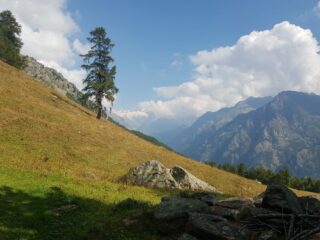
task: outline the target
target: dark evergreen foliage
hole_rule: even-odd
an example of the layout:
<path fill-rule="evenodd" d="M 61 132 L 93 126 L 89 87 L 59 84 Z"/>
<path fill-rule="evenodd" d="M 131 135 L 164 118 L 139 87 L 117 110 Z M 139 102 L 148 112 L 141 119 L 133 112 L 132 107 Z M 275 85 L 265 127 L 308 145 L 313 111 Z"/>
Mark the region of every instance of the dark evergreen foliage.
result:
<path fill-rule="evenodd" d="M 83 90 L 85 93 L 84 97 L 87 98 L 94 97 L 96 103 L 97 115 L 97 119 L 101 118 L 103 112 L 103 108 L 102 101 L 104 98 L 110 102 L 112 107 L 112 105 L 115 99 L 114 96 L 118 91 L 117 87 L 116 87 L 114 82 L 116 73 L 116 67 L 112 64 L 114 60 L 110 55 L 112 49 L 114 45 L 111 40 L 111 39 L 107 37 L 107 33 L 103 27 L 98 27 L 90 32 L 90 37 L 88 37 L 88 40 L 91 44 L 91 48 L 87 54 L 81 55 L 85 63 L 81 66 L 87 71 L 88 75 L 84 80 L 85 87 Z"/>
<path fill-rule="evenodd" d="M 285 185 L 296 189 L 315 192 L 320 192 L 320 179 L 313 179 L 309 177 L 303 178 L 299 178 L 292 176 L 288 168 L 289 167 L 284 167 L 284 168 L 275 173 L 268 169 L 262 167 L 258 167 L 248 168 L 243 164 L 235 165 L 228 163 L 223 164 L 219 165 L 208 163 L 209 165 L 213 165 L 219 168 L 229 172 L 234 173 L 247 178 L 259 181 L 264 184 L 276 184 Z"/>
<path fill-rule="evenodd" d="M 7 10 L 0 13 L 0 59 L 5 62 L 11 65 L 21 69 L 24 65 L 24 57 L 20 55 L 20 51 L 23 44 L 19 36 L 21 32 L 21 27 L 13 15 L 10 11 Z"/>

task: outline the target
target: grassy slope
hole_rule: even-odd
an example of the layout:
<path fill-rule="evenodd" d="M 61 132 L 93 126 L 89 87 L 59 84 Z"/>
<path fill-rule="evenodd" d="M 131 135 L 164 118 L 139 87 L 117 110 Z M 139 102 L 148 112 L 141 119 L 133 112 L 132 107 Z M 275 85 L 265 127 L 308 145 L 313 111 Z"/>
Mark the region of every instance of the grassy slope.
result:
<path fill-rule="evenodd" d="M 122 228 L 121 219 L 130 215 L 130 211 L 122 212 L 116 212 L 112 211 L 114 204 L 129 197 L 142 201 L 146 201 L 152 204 L 157 202 L 166 192 L 124 185 L 116 181 L 132 167 L 142 162 L 152 159 L 157 159 L 168 167 L 178 164 L 184 167 L 198 177 L 206 181 L 228 195 L 247 196 L 254 196 L 263 191 L 265 187 L 255 182 L 191 160 L 148 142 L 105 120 L 97 121 L 92 113 L 74 103 L 43 85 L 4 63 L 0 62 L 0 211 L 8 209 L 8 214 L 0 215 L 0 239 L 20 239 L 19 236 L 29 236 L 24 239 L 75 239 L 85 235 L 91 229 L 102 230 L 110 237 L 115 231 L 117 236 L 124 234 L 120 239 L 135 239 L 135 234 L 139 235 L 138 239 L 144 239 L 143 233 L 148 240 L 153 233 L 146 230 L 141 231 L 137 226 L 133 229 Z M 57 215 L 52 209 L 70 202 L 76 202 L 80 209 Z M 82 174 L 88 172 L 93 173 L 99 178 L 96 180 L 83 179 Z M 14 210 L 22 208 L 18 215 Z M 112 216 L 108 220 L 106 216 Z"/>

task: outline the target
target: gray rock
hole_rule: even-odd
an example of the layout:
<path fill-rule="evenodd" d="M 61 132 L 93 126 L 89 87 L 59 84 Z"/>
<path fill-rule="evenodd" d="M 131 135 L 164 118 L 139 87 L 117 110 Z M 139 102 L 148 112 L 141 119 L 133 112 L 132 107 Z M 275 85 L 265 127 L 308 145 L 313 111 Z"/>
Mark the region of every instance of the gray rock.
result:
<path fill-rule="evenodd" d="M 182 234 L 178 239 L 179 240 L 198 240 L 198 239 L 191 235 L 186 233 Z"/>
<path fill-rule="evenodd" d="M 264 197 L 262 203 L 262 207 L 265 208 L 272 209 L 280 212 L 289 213 L 294 213 L 299 214 L 303 213 L 303 210 L 300 203 L 298 198 L 295 193 L 285 186 L 281 185 L 269 185 L 266 190 L 264 194 Z"/>
<path fill-rule="evenodd" d="M 229 240 L 246 240 L 250 239 L 250 232 L 241 226 L 236 225 L 230 222 L 221 220 L 219 220 L 224 218 L 218 218 L 212 215 L 204 214 L 192 213 L 194 214 L 190 214 L 189 220 L 187 226 L 188 232 L 194 236 L 198 237 L 200 239 L 206 239 Z"/>
<path fill-rule="evenodd" d="M 156 206 L 154 214 L 155 219 L 160 220 L 168 220 L 188 217 L 188 214 L 191 213 L 195 212 L 200 213 L 210 213 L 210 208 L 208 205 L 201 201 L 196 199 L 184 198 L 172 198 L 172 199 L 165 201 L 161 202 L 158 206 Z"/>
<path fill-rule="evenodd" d="M 192 196 L 189 197 L 196 199 L 200 200 L 200 201 L 204 202 L 210 206 L 212 206 L 216 204 L 217 202 L 217 200 L 215 196 L 212 192 L 196 192 L 190 195 Z"/>
<path fill-rule="evenodd" d="M 216 189 L 205 182 L 197 178 L 193 175 L 183 168 L 179 166 L 174 166 L 170 171 L 171 174 L 175 180 L 179 185 L 181 189 L 195 191 L 216 191 Z"/>
<path fill-rule="evenodd" d="M 226 218 L 234 220 L 237 219 L 240 212 L 238 209 L 232 209 L 219 206 L 214 206 L 210 209 L 212 210 L 212 214 Z"/>
<path fill-rule="evenodd" d="M 304 211 L 307 213 L 316 214 L 320 214 L 320 200 L 314 197 L 310 196 L 305 196 L 303 197 L 299 197 L 299 201 L 302 206 Z"/>
<path fill-rule="evenodd" d="M 257 215 L 264 214 L 273 214 L 278 212 L 274 212 L 267 209 L 255 207 L 246 206 L 242 208 L 241 208 L 236 216 L 237 220 L 240 221 L 254 221 Z"/>
<path fill-rule="evenodd" d="M 64 95 L 75 102 L 84 106 L 91 110 L 95 110 L 95 102 L 88 100 L 86 101 L 82 100 L 83 94 L 74 84 L 70 82 L 59 72 L 52 68 L 47 67 L 42 64 L 35 59 L 31 57 L 27 56 L 26 59 L 26 65 L 23 71 L 31 77 L 38 81 L 39 81 L 63 95 Z M 53 95 L 52 98 L 53 102 L 58 102 L 58 97 Z M 103 113 L 104 117 L 106 115 L 105 110 Z"/>
<path fill-rule="evenodd" d="M 188 190 L 197 191 L 215 191 L 215 188 L 211 186 L 205 182 L 197 178 L 183 168 L 177 166 L 171 169 L 167 169 L 163 164 L 155 160 L 151 160 L 129 170 L 129 172 L 126 177 L 127 182 L 132 184 L 141 186 L 161 188 L 174 189 Z"/>
<path fill-rule="evenodd" d="M 264 230 L 266 231 L 262 231 L 258 236 L 256 239 L 259 240 L 277 240 L 278 238 L 277 233 L 273 232 L 275 231 L 269 230 Z"/>
<path fill-rule="evenodd" d="M 170 170 L 165 167 L 164 165 L 159 162 L 155 160 L 151 160 L 151 161 L 146 162 L 134 168 L 131 168 L 127 176 L 127 181 L 132 184 L 141 186 L 161 188 L 166 188 L 170 189 L 179 188 L 179 186 L 170 173 Z"/>
<path fill-rule="evenodd" d="M 174 198 L 161 202 L 155 209 L 154 214 L 154 218 L 157 222 L 158 232 L 166 234 L 173 232 L 178 232 L 183 229 L 187 222 L 190 213 L 210 213 L 210 207 L 206 204 L 197 199 L 179 198 Z"/>
<path fill-rule="evenodd" d="M 254 203 L 253 199 L 249 198 L 230 198 L 218 202 L 216 205 L 221 206 L 226 208 L 235 209 L 240 209 L 247 206 L 252 207 L 254 207 Z"/>

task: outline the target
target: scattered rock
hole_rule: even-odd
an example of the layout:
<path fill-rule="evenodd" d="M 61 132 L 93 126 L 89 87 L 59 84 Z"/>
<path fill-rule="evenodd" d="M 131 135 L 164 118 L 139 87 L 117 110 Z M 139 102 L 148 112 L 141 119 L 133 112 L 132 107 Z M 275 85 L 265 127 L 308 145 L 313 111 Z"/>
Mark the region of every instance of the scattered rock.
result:
<path fill-rule="evenodd" d="M 187 222 L 190 213 L 210 213 L 210 207 L 206 204 L 197 199 L 179 198 L 174 198 L 161 202 L 155 209 L 154 213 L 154 217 L 158 224 L 158 228 L 159 232 L 163 233 L 167 233 L 174 232 L 178 230 L 183 228 Z"/>
<path fill-rule="evenodd" d="M 186 233 L 182 234 L 178 239 L 179 240 L 198 240 L 198 239 L 191 235 Z"/>
<path fill-rule="evenodd" d="M 310 196 L 305 196 L 303 197 L 299 197 L 299 201 L 303 209 L 306 213 L 320 214 L 320 200 L 314 197 Z"/>
<path fill-rule="evenodd" d="M 257 215 L 265 214 L 269 214 L 276 213 L 267 209 L 255 207 L 246 206 L 239 210 L 239 211 L 237 215 L 236 214 L 236 219 L 239 221 L 254 221 L 254 220 Z"/>
<path fill-rule="evenodd" d="M 228 198 L 230 199 L 223 200 L 218 202 L 216 205 L 227 208 L 234 209 L 241 209 L 241 208 L 249 206 L 250 207 L 254 207 L 254 203 L 253 199 L 249 198 Z"/>
<path fill-rule="evenodd" d="M 129 170 L 129 172 L 126 177 L 126 181 L 132 184 L 142 186 L 159 188 L 176 189 L 196 191 L 211 191 L 213 192 L 217 190 L 205 182 L 197 178 L 190 173 L 186 170 L 181 167 L 177 166 L 173 167 L 171 170 L 166 168 L 163 164 L 155 160 L 151 160 Z"/>
<path fill-rule="evenodd" d="M 193 235 L 201 239 L 208 239 L 231 240 L 245 240 L 249 239 L 250 232 L 241 226 L 236 225 L 219 217 L 213 215 L 193 213 L 190 216 L 187 227 L 188 231 Z"/>
<path fill-rule="evenodd" d="M 216 205 L 211 208 L 212 212 L 212 214 L 226 218 L 235 220 L 236 219 L 237 219 L 240 212 L 238 209 L 232 209 L 223 207 Z"/>
<path fill-rule="evenodd" d="M 264 197 L 262 203 L 262 207 L 265 208 L 273 209 L 280 212 L 289 213 L 297 213 L 295 214 L 303 213 L 303 210 L 300 203 L 298 198 L 295 193 L 288 188 L 282 185 L 269 185 L 267 188 L 266 192 L 264 193 Z"/>
<path fill-rule="evenodd" d="M 197 199 L 209 205 L 210 206 L 214 206 L 217 202 L 217 200 L 215 196 L 212 192 L 194 192 L 196 193 L 192 193 L 190 197 L 196 199 Z"/>
<path fill-rule="evenodd" d="M 161 188 L 166 188 L 170 189 L 175 188 L 179 188 L 179 186 L 170 173 L 170 170 L 165 167 L 164 165 L 159 162 L 155 160 L 151 160 L 151 161 L 146 162 L 134 168 L 131 168 L 127 176 L 127 181 L 132 184 L 141 186 Z"/>
<path fill-rule="evenodd" d="M 266 231 L 262 231 L 258 236 L 256 239 L 259 240 L 277 240 L 278 238 L 277 234 L 274 231 L 270 230 L 264 230 Z"/>
<path fill-rule="evenodd" d="M 262 193 L 257 196 L 253 198 L 254 202 L 254 205 L 257 207 L 261 207 L 264 196 L 264 192 Z"/>
<path fill-rule="evenodd" d="M 179 166 L 174 166 L 170 171 L 171 174 L 181 189 L 195 191 L 216 191 L 216 189 L 205 182 L 197 178 L 193 175 L 183 168 Z"/>

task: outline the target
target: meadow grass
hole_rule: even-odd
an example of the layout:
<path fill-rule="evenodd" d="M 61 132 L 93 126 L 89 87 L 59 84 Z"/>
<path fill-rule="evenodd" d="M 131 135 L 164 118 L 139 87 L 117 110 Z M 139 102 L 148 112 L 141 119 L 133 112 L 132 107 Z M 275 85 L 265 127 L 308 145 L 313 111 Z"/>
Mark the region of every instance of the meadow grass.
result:
<path fill-rule="evenodd" d="M 128 186 L 119 182 L 120 178 L 128 172 L 129 168 L 152 159 L 158 160 L 168 167 L 180 165 L 196 176 L 206 181 L 226 195 L 253 197 L 265 190 L 265 186 L 244 178 L 192 160 L 144 140 L 106 120 L 96 120 L 95 114 L 76 104 L 57 92 L 34 80 L 12 67 L 0 62 L 0 202 L 1 213 L 0 220 L 0 239 L 82 239 L 141 239 L 156 239 L 153 228 L 147 227 L 150 221 L 143 221 L 149 217 L 145 215 L 160 198 L 170 192 Z M 117 204 L 128 198 L 134 199 L 143 204 L 124 211 L 115 211 Z M 139 214 L 144 216 L 134 227 L 124 227 L 122 220 L 132 215 Z M 78 205 L 76 209 L 60 213 L 54 211 L 59 207 L 73 204 Z M 82 177 L 87 173 L 94 174 L 97 178 L 92 180 Z M 308 195 L 311 193 L 296 191 L 301 195 Z"/>

